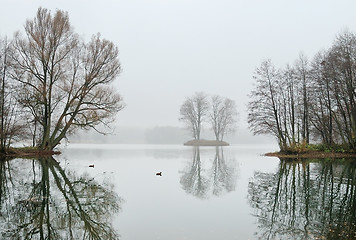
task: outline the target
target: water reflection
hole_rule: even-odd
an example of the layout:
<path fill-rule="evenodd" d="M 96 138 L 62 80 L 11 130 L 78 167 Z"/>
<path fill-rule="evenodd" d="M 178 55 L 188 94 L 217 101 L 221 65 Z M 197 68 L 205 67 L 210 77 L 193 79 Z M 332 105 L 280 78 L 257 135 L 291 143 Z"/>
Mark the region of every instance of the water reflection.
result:
<path fill-rule="evenodd" d="M 216 147 L 215 151 L 215 155 L 209 167 L 208 159 L 201 159 L 200 149 L 199 147 L 195 147 L 193 152 L 192 161 L 188 162 L 188 166 L 181 173 L 180 184 L 181 182 L 182 187 L 187 193 L 199 198 L 203 199 L 208 198 L 212 195 L 218 196 L 222 195 L 227 192 L 233 191 L 235 190 L 237 174 L 236 161 L 233 159 L 225 160 L 223 148 L 221 147 Z"/>
<path fill-rule="evenodd" d="M 277 173 L 270 173 L 256 172 L 251 180 L 249 184 L 248 196 L 250 204 L 255 210 L 255 216 L 258 218 L 259 232 L 255 234 L 261 239 L 356 239 L 356 172 L 356 161 L 327 161 L 325 160 L 312 163 L 308 162 L 295 162 L 281 161 Z"/>
<path fill-rule="evenodd" d="M 111 224 L 113 213 L 119 212 L 121 200 L 113 190 L 113 185 L 105 181 L 99 184 L 97 180 L 86 174 L 79 176 L 73 171 L 65 170 L 54 158 L 41 158 L 37 160 L 14 159 L 10 161 L 0 161 L 0 219 L 1 239 L 118 239 L 118 235 Z"/>

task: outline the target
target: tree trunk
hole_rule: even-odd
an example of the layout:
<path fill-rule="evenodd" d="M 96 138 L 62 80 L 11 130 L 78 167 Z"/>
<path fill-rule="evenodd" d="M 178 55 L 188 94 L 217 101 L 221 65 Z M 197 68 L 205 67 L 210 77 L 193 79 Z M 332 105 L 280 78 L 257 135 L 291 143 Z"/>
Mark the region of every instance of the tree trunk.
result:
<path fill-rule="evenodd" d="M 0 144 L 0 152 L 4 153 L 5 151 L 6 140 L 5 127 L 5 116 L 4 118 L 5 110 L 5 86 L 6 68 L 6 56 L 7 54 L 5 49 L 3 56 L 4 56 L 2 78 L 1 84 L 1 88 L 0 99 L 1 99 L 0 104 L 1 104 L 0 108 L 1 112 L 1 124 L 0 135 L 1 139 Z M 5 48 L 6 50 L 6 45 Z"/>

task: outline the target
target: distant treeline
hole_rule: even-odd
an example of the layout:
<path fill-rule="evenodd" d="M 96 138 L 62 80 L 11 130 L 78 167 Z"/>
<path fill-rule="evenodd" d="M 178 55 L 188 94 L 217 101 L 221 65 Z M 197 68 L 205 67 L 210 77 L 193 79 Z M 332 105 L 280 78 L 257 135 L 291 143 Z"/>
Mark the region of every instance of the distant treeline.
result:
<path fill-rule="evenodd" d="M 255 71 L 253 76 L 256 81 L 256 85 L 250 95 L 248 122 L 250 130 L 255 134 L 269 134 L 275 136 L 282 151 L 294 150 L 307 145 L 312 141 L 328 146 L 343 145 L 344 149 L 354 151 L 356 146 L 356 36 L 354 32 L 346 31 L 337 36 L 330 49 L 320 51 L 309 61 L 303 54 L 292 64 L 279 69 L 274 66 L 271 60 L 265 60 Z"/>

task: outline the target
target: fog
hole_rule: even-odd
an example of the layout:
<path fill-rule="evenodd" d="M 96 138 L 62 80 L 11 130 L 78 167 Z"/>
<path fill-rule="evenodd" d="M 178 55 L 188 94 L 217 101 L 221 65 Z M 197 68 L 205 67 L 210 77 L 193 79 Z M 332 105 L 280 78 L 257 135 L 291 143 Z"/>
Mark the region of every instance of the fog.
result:
<path fill-rule="evenodd" d="M 114 85 L 122 95 L 127 106 L 118 115 L 115 124 L 115 136 L 121 135 L 120 139 L 136 142 L 146 141 L 145 134 L 156 127 L 162 128 L 166 125 L 172 129 L 183 127 L 179 120 L 179 109 L 185 98 L 198 91 L 224 96 L 236 101 L 240 115 L 239 129 L 233 137 L 235 142 L 242 142 L 248 136 L 246 107 L 249 93 L 253 86 L 253 71 L 264 59 L 271 58 L 276 65 L 282 67 L 294 61 L 302 52 L 311 59 L 317 51 L 328 48 L 338 33 L 346 29 L 356 32 L 356 2 L 351 0 L 331 1 L 291 1 L 273 0 L 267 1 L 197 0 L 193 1 L 183 0 L 141 0 L 119 1 L 110 0 L 98 1 L 69 0 L 51 1 L 1 0 L 0 35 L 11 36 L 17 30 L 23 31 L 23 26 L 26 20 L 35 16 L 37 8 L 41 6 L 53 10 L 60 9 L 68 12 L 72 24 L 76 32 L 86 39 L 98 32 L 104 37 L 118 44 L 123 71 Z M 176 133 L 175 140 L 182 136 Z"/>
<path fill-rule="evenodd" d="M 192 137 L 186 129 L 178 127 L 167 126 L 150 128 L 144 127 L 130 127 L 124 126 L 122 127 L 118 127 L 109 134 L 106 135 L 102 135 L 94 131 L 88 131 L 79 133 L 68 138 L 69 143 L 97 143 L 120 144 L 182 144 L 192 138 Z M 225 140 L 231 144 L 270 144 L 274 142 L 273 136 L 253 136 L 247 129 L 243 128 L 238 130 L 233 134 L 229 134 Z M 201 137 L 203 139 L 215 139 L 215 136 L 209 128 L 203 130 Z"/>

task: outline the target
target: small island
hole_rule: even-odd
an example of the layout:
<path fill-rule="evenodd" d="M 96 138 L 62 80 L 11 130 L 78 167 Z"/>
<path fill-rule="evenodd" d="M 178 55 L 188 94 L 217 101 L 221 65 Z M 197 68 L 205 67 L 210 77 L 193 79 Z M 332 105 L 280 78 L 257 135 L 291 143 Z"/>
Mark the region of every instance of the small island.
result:
<path fill-rule="evenodd" d="M 184 143 L 184 146 L 229 146 L 229 143 L 228 143 L 224 141 L 214 140 L 209 140 L 201 139 L 199 140 L 191 140 L 187 142 Z"/>
<path fill-rule="evenodd" d="M 187 98 L 182 105 L 180 109 L 180 121 L 184 122 L 186 128 L 194 139 L 184 143 L 184 146 L 229 146 L 229 143 L 222 141 L 226 135 L 235 131 L 237 126 L 236 126 L 238 114 L 237 113 L 235 101 L 228 98 L 217 95 L 208 95 L 203 92 L 197 92 L 192 96 Z M 202 130 L 202 125 L 207 122 L 210 123 L 210 126 L 213 131 L 216 140 L 210 140 L 200 139 Z"/>

